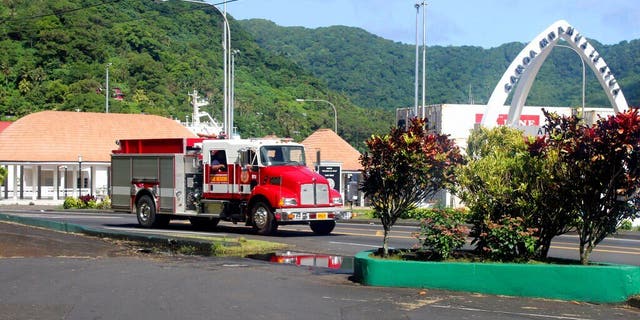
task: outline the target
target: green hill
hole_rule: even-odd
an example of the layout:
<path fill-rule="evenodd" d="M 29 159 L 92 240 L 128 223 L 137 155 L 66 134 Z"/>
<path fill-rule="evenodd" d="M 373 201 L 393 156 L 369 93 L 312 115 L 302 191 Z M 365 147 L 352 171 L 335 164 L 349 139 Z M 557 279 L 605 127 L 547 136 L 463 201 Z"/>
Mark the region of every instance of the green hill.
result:
<path fill-rule="evenodd" d="M 357 105 L 371 107 L 394 108 L 414 105 L 415 55 L 415 46 L 395 42 L 378 37 L 358 28 L 340 26 L 312 29 L 297 27 L 281 27 L 268 20 L 252 19 L 240 21 L 241 25 L 254 35 L 258 44 L 273 53 L 285 56 L 328 83 L 330 88 L 348 94 Z M 472 101 L 478 104 L 485 104 L 501 76 L 513 59 L 527 44 L 523 43 L 508 43 L 495 48 L 486 49 L 468 46 L 427 46 L 427 77 L 426 104 L 465 103 Z M 582 67 L 578 56 L 569 49 L 556 48 L 543 65 L 527 101 L 527 105 L 581 106 Z M 590 40 L 614 72 L 630 105 L 640 106 L 640 39 L 613 45 L 602 45 L 596 41 Z M 588 106 L 610 106 L 592 71 L 587 70 L 587 96 L 586 101 Z"/>
<path fill-rule="evenodd" d="M 42 110 L 68 110 L 105 112 L 105 98 L 102 90 L 105 86 L 106 66 L 109 62 L 109 88 L 120 88 L 124 94 L 124 101 L 110 100 L 110 112 L 156 114 L 183 119 L 191 112 L 187 94 L 196 88 L 213 102 L 207 111 L 222 121 L 223 62 L 222 57 L 222 16 L 210 6 L 174 1 L 169 2 L 128 0 L 94 1 L 65 0 L 61 1 L 13 1 L 0 3 L 0 113 L 3 118 L 14 118 Z M 345 94 L 329 89 L 326 83 L 286 58 L 261 49 L 233 18 L 229 17 L 233 49 L 240 50 L 235 59 L 235 125 L 244 138 L 274 134 L 301 140 L 319 128 L 333 128 L 333 110 L 321 104 L 295 102 L 295 98 L 315 98 L 330 100 L 337 107 L 339 134 L 354 146 L 363 149 L 362 141 L 374 132 L 386 131 L 393 122 L 392 112 L 360 108 L 354 105 Z"/>

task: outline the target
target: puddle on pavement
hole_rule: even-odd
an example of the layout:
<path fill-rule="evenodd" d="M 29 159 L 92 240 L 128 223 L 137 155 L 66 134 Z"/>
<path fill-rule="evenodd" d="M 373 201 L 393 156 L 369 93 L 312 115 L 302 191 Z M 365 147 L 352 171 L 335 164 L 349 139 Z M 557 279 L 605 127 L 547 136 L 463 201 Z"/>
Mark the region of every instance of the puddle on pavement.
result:
<path fill-rule="evenodd" d="M 327 272 L 338 273 L 353 273 L 353 257 L 347 257 L 331 255 L 306 253 L 287 251 L 253 255 L 248 258 L 282 264 L 288 264 L 311 267 L 322 269 Z"/>

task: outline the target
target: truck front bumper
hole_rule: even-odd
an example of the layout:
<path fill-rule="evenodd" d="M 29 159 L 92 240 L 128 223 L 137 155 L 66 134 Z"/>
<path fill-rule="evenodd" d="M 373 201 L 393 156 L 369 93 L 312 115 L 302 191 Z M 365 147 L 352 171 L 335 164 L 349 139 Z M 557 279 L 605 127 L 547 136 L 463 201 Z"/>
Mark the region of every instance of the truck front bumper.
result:
<path fill-rule="evenodd" d="M 284 208 L 276 209 L 274 213 L 277 220 L 281 222 L 300 222 L 307 221 L 330 220 L 342 220 L 351 219 L 351 212 L 345 210 L 341 207 L 325 207 L 321 208 Z"/>

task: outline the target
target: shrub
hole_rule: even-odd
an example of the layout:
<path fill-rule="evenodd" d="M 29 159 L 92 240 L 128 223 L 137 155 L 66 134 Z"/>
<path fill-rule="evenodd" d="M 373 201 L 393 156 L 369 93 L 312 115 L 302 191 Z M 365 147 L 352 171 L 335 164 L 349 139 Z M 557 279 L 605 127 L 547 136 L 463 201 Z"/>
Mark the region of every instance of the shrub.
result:
<path fill-rule="evenodd" d="M 433 259 L 448 259 L 454 251 L 459 249 L 465 245 L 468 229 L 464 224 L 466 219 L 466 211 L 447 208 L 448 209 L 432 209 L 421 211 L 426 217 L 422 219 L 419 233 L 416 235 L 423 251 L 431 251 Z"/>
<path fill-rule="evenodd" d="M 454 219 L 464 221 L 461 223 L 466 223 L 469 218 L 469 211 L 465 208 L 450 208 L 415 208 L 408 211 L 404 218 L 420 220 L 431 218 L 444 214 L 453 215 Z"/>
<path fill-rule="evenodd" d="M 90 199 L 86 204 L 86 208 L 94 209 L 97 208 L 98 204 L 96 200 L 94 199 Z"/>
<path fill-rule="evenodd" d="M 88 195 L 80 196 L 79 200 L 82 202 L 82 207 L 80 208 L 92 208 L 90 205 L 91 202 L 95 207 L 95 198 L 93 195 L 87 194 Z"/>
<path fill-rule="evenodd" d="M 413 118 L 406 131 L 400 127 L 392 128 L 390 133 L 385 135 L 374 135 L 366 141 L 368 150 L 360 158 L 363 181 L 360 189 L 369 200 L 372 207 L 380 217 L 384 232 L 383 237 L 383 256 L 388 256 L 389 249 L 388 242 L 390 230 L 399 218 L 412 208 L 412 203 L 417 203 L 434 195 L 440 190 L 451 186 L 455 181 L 454 168 L 464 163 L 462 156 L 453 139 L 449 139 L 448 135 L 432 133 L 425 130 L 427 122 L 423 119 Z"/>
<path fill-rule="evenodd" d="M 102 201 L 97 204 L 96 208 L 99 209 L 110 209 L 111 207 L 111 202 L 110 197 L 106 196 Z"/>
<path fill-rule="evenodd" d="M 98 201 L 94 196 L 90 195 L 86 195 L 79 198 L 69 197 L 65 198 L 63 205 L 63 209 L 87 209 L 85 208 L 94 209 L 109 209 L 111 206 L 111 202 L 109 197 L 107 197 L 101 201 Z"/>
<path fill-rule="evenodd" d="M 504 216 L 496 222 L 487 221 L 484 227 L 484 231 L 479 234 L 475 241 L 477 241 L 480 254 L 491 260 L 498 261 L 526 261 L 532 257 L 535 251 L 536 243 L 536 238 L 533 236 L 537 230 L 533 228 L 527 228 L 524 224 L 523 218 L 517 217 Z"/>
<path fill-rule="evenodd" d="M 76 198 L 72 197 L 67 197 L 64 202 L 63 205 L 63 207 L 64 209 L 79 208 L 80 204 L 80 200 Z"/>
<path fill-rule="evenodd" d="M 631 231 L 633 228 L 632 221 L 627 219 L 626 219 L 621 222 L 619 227 L 618 230 Z"/>
<path fill-rule="evenodd" d="M 401 218 L 406 219 L 411 219 L 420 220 L 424 219 L 433 215 L 433 209 L 431 208 L 415 208 L 406 212 Z"/>

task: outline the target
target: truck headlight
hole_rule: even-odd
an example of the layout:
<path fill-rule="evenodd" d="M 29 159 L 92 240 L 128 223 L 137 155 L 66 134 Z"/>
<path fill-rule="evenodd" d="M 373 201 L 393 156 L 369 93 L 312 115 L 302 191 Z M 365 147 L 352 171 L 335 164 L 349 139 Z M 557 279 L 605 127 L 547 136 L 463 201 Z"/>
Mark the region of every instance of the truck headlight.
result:
<path fill-rule="evenodd" d="M 281 198 L 280 203 L 281 206 L 297 206 L 297 200 L 294 198 Z"/>
<path fill-rule="evenodd" d="M 334 197 L 332 200 L 333 204 L 340 205 L 342 205 L 343 204 L 342 199 L 341 197 Z"/>

